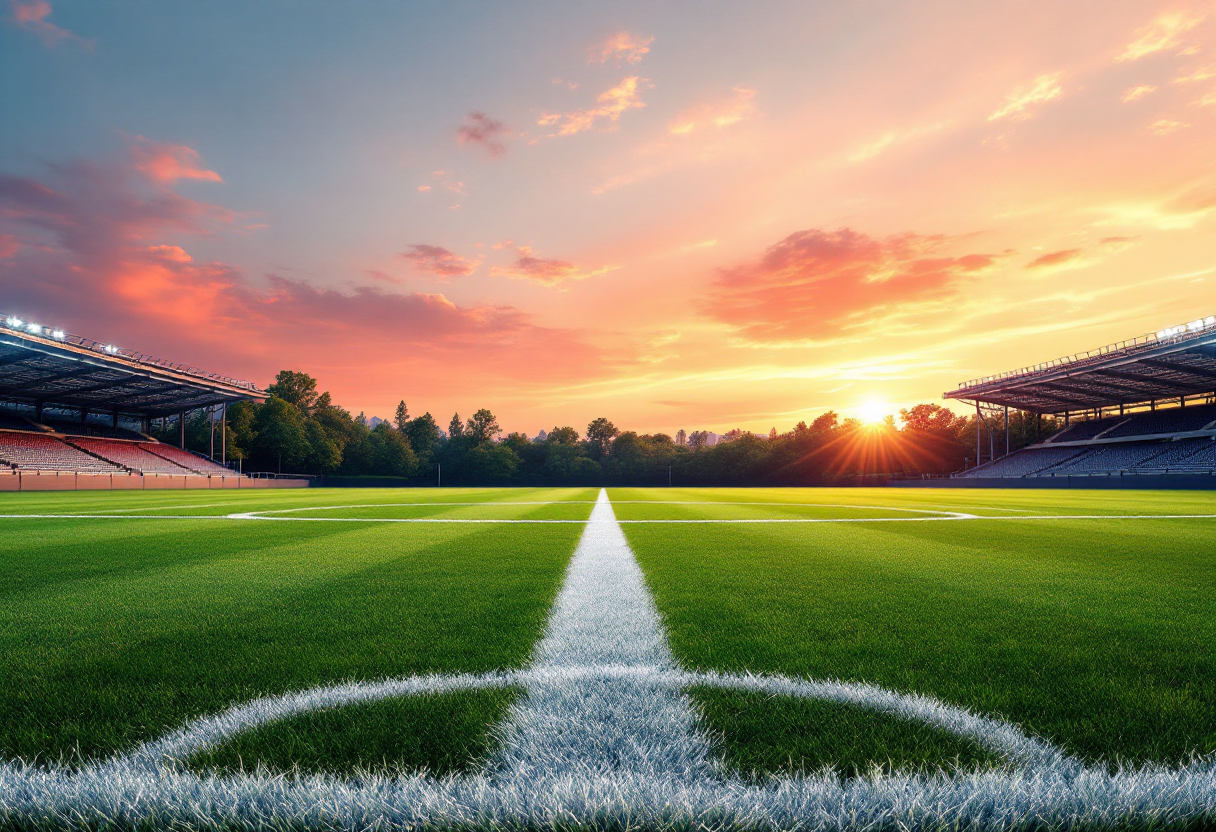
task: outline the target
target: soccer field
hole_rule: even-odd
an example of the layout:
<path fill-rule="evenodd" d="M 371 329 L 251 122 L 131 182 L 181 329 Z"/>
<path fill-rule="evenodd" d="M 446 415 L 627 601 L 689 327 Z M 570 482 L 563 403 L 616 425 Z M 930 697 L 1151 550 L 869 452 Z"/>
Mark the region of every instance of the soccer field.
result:
<path fill-rule="evenodd" d="M 909 828 L 1163 827 L 1216 821 L 1216 495 L 1196 492 L 1134 492 L 833 489 L 316 489 L 295 491 L 4 494 L 0 508 L 0 825 L 25 827 L 181 825 L 208 828 L 518 827 Z"/>

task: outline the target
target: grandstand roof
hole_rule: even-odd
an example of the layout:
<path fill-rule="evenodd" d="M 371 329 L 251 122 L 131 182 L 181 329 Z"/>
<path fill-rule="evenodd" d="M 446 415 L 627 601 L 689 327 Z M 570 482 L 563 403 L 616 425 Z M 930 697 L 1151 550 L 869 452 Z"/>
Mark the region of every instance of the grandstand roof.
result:
<path fill-rule="evenodd" d="M 1038 413 L 1057 413 L 1162 400 L 1216 391 L 1216 317 L 1208 317 L 1084 353 L 960 384 L 958 388 L 943 394 L 944 398 L 1007 406 Z"/>
<path fill-rule="evenodd" d="M 95 411 L 144 416 L 158 416 L 244 399 L 265 400 L 265 393 L 249 382 L 224 377 L 94 341 L 8 316 L 0 316 L 0 400 L 42 404 L 49 406 L 84 407 Z"/>

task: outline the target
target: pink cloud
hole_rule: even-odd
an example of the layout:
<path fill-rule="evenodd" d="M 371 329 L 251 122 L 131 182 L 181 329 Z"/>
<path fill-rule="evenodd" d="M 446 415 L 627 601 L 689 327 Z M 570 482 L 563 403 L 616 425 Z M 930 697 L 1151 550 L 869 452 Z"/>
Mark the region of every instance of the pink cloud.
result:
<path fill-rule="evenodd" d="M 614 267 L 604 267 L 587 273 L 573 263 L 568 261 L 536 257 L 528 246 L 522 246 L 516 249 L 517 260 L 508 267 L 497 266 L 490 269 L 490 275 L 529 280 L 545 286 L 555 286 L 568 281 L 584 279 L 611 271 Z"/>
<path fill-rule="evenodd" d="M 501 122 L 492 118 L 481 112 L 471 112 L 466 117 L 464 122 L 457 131 L 457 140 L 459 144 L 471 144 L 482 147 L 493 159 L 502 156 L 507 149 L 503 139 L 509 132 L 508 128 Z"/>
<path fill-rule="evenodd" d="M 76 40 L 86 44 L 88 43 L 71 32 L 52 23 L 47 19 L 52 13 L 51 4 L 45 0 L 10 0 L 11 19 L 18 26 L 35 32 L 47 46 L 53 46 L 65 40 Z"/>
<path fill-rule="evenodd" d="M 557 126 L 557 130 L 550 136 L 567 136 L 576 134 L 590 129 L 598 123 L 604 121 L 615 124 L 626 110 L 646 107 L 640 99 L 638 92 L 641 81 L 638 76 L 632 76 L 622 80 L 620 84 L 607 90 L 597 98 L 597 106 L 568 113 L 543 113 L 537 124 L 541 126 Z"/>
<path fill-rule="evenodd" d="M 945 255 L 941 252 L 951 242 L 949 238 L 908 233 L 877 239 L 845 227 L 836 231 L 810 230 L 796 232 L 767 249 L 758 261 L 720 271 L 700 307 L 705 314 L 738 330 L 743 336 L 758 341 L 784 341 L 830 336 L 850 327 L 862 325 L 878 314 L 894 311 L 922 302 L 940 300 L 955 295 L 962 283 L 994 266 L 998 256 L 989 254 Z"/>
<path fill-rule="evenodd" d="M 0 234 L 0 259 L 5 259 L 14 255 L 21 249 L 21 243 L 15 236 Z"/>
<path fill-rule="evenodd" d="M 153 141 L 141 136 L 136 136 L 131 142 L 131 149 L 136 169 L 142 172 L 156 182 L 169 184 L 181 179 L 219 182 L 223 181 L 219 174 L 202 166 L 199 152 L 187 146 Z"/>
<path fill-rule="evenodd" d="M 189 255 L 190 240 L 233 228 L 231 211 L 174 194 L 170 183 L 137 169 L 134 158 L 110 163 L 81 162 L 51 166 L 42 178 L 0 174 L 0 240 L 15 240 L 18 247 L 0 266 L 6 275 L 20 274 L 23 279 L 6 281 L 6 304 L 66 329 L 263 383 L 282 366 L 303 366 L 336 379 L 334 394 L 375 395 L 386 374 L 408 370 L 416 381 L 443 385 L 454 370 L 488 388 L 509 378 L 514 385 L 566 380 L 606 366 L 604 355 L 576 332 L 537 325 L 528 315 L 512 307 L 481 303 L 457 304 L 439 294 L 391 291 L 378 287 L 328 288 L 274 274 L 254 280 L 230 263 L 201 261 Z M 511 349 L 513 368 L 487 367 L 485 349 Z M 458 269 L 462 258 L 439 255 L 429 259 L 438 268 Z"/>
<path fill-rule="evenodd" d="M 423 244 L 410 245 L 410 250 L 398 256 L 412 263 L 417 269 L 442 277 L 465 276 L 472 274 L 481 262 L 480 260 L 462 257 L 443 247 Z"/>
<path fill-rule="evenodd" d="M 644 37 L 623 31 L 611 36 L 606 40 L 588 49 L 588 59 L 589 63 L 604 64 L 611 60 L 617 63 L 638 64 L 649 51 L 650 44 L 654 41 L 653 37 Z"/>

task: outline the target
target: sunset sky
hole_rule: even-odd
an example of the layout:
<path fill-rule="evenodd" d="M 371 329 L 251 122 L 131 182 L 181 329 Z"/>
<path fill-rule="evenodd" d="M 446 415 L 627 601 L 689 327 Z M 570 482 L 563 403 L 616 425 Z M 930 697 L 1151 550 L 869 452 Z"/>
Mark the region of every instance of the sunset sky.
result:
<path fill-rule="evenodd" d="M 507 431 L 584 425 L 598 415 L 635 431 L 787 429 L 830 408 L 845 415 L 939 399 L 957 383 L 1216 313 L 1216 3 L 1136 2 L 711 3 L 95 2 L 3 0 L 0 47 L 0 312 L 266 385 L 279 368 L 307 370 L 348 409 L 388 417 L 400 398 L 440 420 L 489 406 Z"/>

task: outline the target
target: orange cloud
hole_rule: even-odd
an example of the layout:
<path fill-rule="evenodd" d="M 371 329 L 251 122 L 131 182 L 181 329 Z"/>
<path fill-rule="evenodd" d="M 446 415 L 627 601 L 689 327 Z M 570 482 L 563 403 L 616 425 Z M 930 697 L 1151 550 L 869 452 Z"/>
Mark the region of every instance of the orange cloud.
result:
<path fill-rule="evenodd" d="M 638 64 L 649 51 L 650 44 L 654 41 L 653 37 L 643 37 L 623 31 L 613 35 L 603 42 L 592 47 L 588 51 L 588 63 L 604 64 L 613 59 L 619 66 L 622 62 L 629 64 Z"/>
<path fill-rule="evenodd" d="M 544 113 L 538 121 L 538 125 L 545 126 L 559 125 L 557 131 L 550 136 L 570 136 L 590 129 L 598 122 L 606 120 L 611 123 L 616 123 L 623 112 L 631 109 L 645 107 L 638 94 L 640 79 L 636 75 L 625 79 L 619 84 L 598 96 L 596 107 L 564 114 L 558 113 Z"/>
<path fill-rule="evenodd" d="M 1082 248 L 1074 248 L 1047 253 L 1026 264 L 1025 269 L 1055 269 L 1070 264 L 1074 264 L 1082 255 Z"/>
<path fill-rule="evenodd" d="M 131 142 L 131 151 L 135 161 L 135 168 L 157 183 L 170 184 L 180 179 L 185 179 L 216 182 L 223 182 L 219 174 L 214 171 L 202 167 L 199 153 L 189 146 L 156 142 L 137 135 Z"/>
<path fill-rule="evenodd" d="M 951 240 L 942 236 L 927 236 L 908 233 L 877 239 L 848 228 L 830 232 L 816 229 L 797 232 L 767 249 L 756 262 L 720 271 L 700 307 L 706 315 L 728 325 L 748 339 L 763 342 L 780 342 L 832 335 L 850 327 L 861 326 L 881 312 L 889 312 L 920 302 L 939 300 L 955 295 L 961 283 L 990 269 L 998 259 L 996 255 L 982 254 L 950 256 L 939 253 Z"/>
<path fill-rule="evenodd" d="M 1158 86 L 1145 84 L 1132 87 L 1125 91 L 1122 97 L 1122 102 L 1127 103 L 1133 102 L 1143 98 L 1157 90 Z"/>
<path fill-rule="evenodd" d="M 457 131 L 457 143 L 462 144 L 471 144 L 482 147 L 493 159 L 502 156 L 507 149 L 503 139 L 509 132 L 508 128 L 501 122 L 490 117 L 484 113 L 475 111 L 468 114 L 464 122 Z"/>
<path fill-rule="evenodd" d="M 410 245 L 410 250 L 399 255 L 403 259 L 410 261 L 417 269 L 443 277 L 466 276 L 473 273 L 481 262 L 477 259 L 464 258 L 443 247 L 423 244 Z"/>
<path fill-rule="evenodd" d="M 491 268 L 490 275 L 530 280 L 545 286 L 555 286 L 567 281 L 580 280 L 608 272 L 616 268 L 611 266 L 605 267 L 589 272 L 585 272 L 573 263 L 568 261 L 536 257 L 528 246 L 522 246 L 516 249 L 517 258 L 514 263 L 507 267 L 498 266 Z"/>
<path fill-rule="evenodd" d="M 710 126 L 721 128 L 732 126 L 752 116 L 755 109 L 754 101 L 756 94 L 756 89 L 740 85 L 733 87 L 731 97 L 724 101 L 683 112 L 673 120 L 669 126 L 669 132 L 675 135 L 686 135 L 698 129 Z"/>
<path fill-rule="evenodd" d="M 1064 94 L 1060 84 L 1062 72 L 1042 74 L 1029 85 L 1017 89 L 1009 95 L 1004 105 L 988 117 L 988 122 L 996 121 L 1007 118 L 1014 120 L 1023 120 L 1032 117 L 1034 107 L 1060 98 Z"/>
<path fill-rule="evenodd" d="M 1182 36 L 1203 21 L 1203 14 L 1193 15 L 1180 11 L 1163 14 L 1138 32 L 1138 37 L 1128 45 L 1116 60 L 1121 61 L 1134 61 L 1151 54 L 1179 47 L 1182 43 Z"/>

